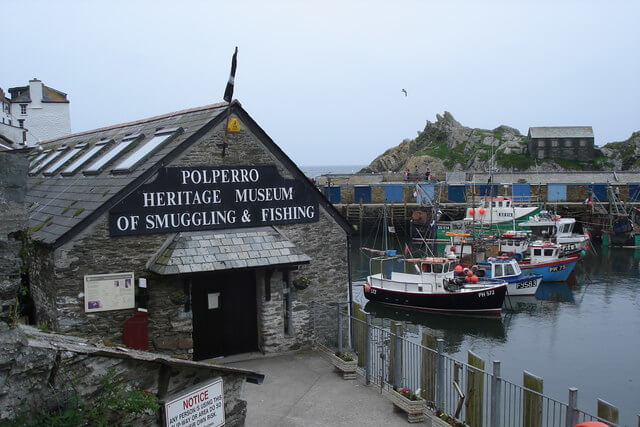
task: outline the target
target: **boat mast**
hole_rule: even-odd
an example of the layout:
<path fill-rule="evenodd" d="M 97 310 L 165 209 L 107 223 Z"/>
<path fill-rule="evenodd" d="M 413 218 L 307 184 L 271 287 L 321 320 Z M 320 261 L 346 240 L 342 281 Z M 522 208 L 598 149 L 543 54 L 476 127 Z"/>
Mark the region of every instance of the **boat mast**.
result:
<path fill-rule="evenodd" d="M 383 231 L 384 239 L 384 247 L 385 253 L 388 249 L 388 228 L 387 211 L 387 207 L 385 203 L 383 210 L 383 215 L 384 221 L 383 219 L 384 233 Z"/>

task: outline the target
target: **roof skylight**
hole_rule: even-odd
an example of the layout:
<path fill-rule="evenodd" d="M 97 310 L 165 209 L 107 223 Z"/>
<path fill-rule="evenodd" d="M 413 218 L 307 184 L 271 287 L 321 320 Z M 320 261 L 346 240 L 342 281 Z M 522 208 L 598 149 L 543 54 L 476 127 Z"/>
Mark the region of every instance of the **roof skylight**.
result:
<path fill-rule="evenodd" d="M 112 140 L 104 140 L 98 142 L 85 153 L 73 162 L 66 168 L 61 172 L 61 175 L 66 176 L 72 175 L 76 173 L 83 165 L 92 159 L 100 152 L 105 149 Z"/>
<path fill-rule="evenodd" d="M 32 168 L 38 163 L 51 152 L 51 150 L 47 150 L 37 155 L 30 163 L 30 169 Z"/>
<path fill-rule="evenodd" d="M 85 174 L 96 174 L 100 172 L 108 163 L 120 155 L 128 148 L 134 144 L 141 135 L 140 134 L 127 137 L 117 144 L 116 146 L 101 157 L 88 168 L 82 172 Z"/>
<path fill-rule="evenodd" d="M 66 150 L 66 146 L 62 146 L 53 152 L 49 154 L 49 156 L 44 159 L 41 163 L 32 170 L 31 169 L 30 174 L 37 174 L 49 164 L 60 156 Z"/>
<path fill-rule="evenodd" d="M 77 144 L 74 148 L 62 156 L 62 157 L 43 172 L 44 175 L 52 175 L 66 163 L 75 156 L 87 146 L 87 144 Z"/>
<path fill-rule="evenodd" d="M 171 129 L 164 129 L 158 130 L 153 138 L 141 144 L 132 152 L 130 156 L 123 160 L 114 168 L 112 172 L 117 173 L 121 173 L 128 172 L 159 149 L 172 137 L 182 131 L 182 128 L 173 128 Z"/>

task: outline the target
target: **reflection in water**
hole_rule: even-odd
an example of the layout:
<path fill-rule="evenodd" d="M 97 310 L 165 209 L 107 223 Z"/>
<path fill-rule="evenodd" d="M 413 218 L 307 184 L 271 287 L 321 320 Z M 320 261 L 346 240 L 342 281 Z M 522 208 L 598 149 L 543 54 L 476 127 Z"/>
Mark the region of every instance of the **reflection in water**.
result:
<path fill-rule="evenodd" d="M 363 310 L 371 314 L 374 318 L 379 319 L 384 326 L 388 326 L 388 321 L 404 322 L 406 332 L 420 337 L 423 331 L 439 338 L 443 338 L 446 352 L 458 351 L 462 342 L 469 337 L 487 338 L 502 342 L 506 341 L 506 329 L 502 317 L 481 317 L 445 315 L 437 313 L 422 312 L 383 305 L 373 302 L 367 302 Z"/>
<path fill-rule="evenodd" d="M 541 300 L 561 302 L 565 302 L 574 303 L 574 297 L 572 291 L 566 282 L 559 282 L 555 283 L 542 283 L 538 288 L 536 292 L 535 297 Z"/>

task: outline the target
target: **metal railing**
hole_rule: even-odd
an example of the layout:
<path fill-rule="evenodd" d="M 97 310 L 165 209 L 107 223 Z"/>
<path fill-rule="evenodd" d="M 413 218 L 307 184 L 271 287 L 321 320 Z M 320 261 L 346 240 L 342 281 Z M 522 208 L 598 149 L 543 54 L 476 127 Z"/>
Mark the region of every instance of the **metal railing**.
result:
<path fill-rule="evenodd" d="M 322 345 L 342 351 L 347 348 L 357 356 L 360 373 L 367 385 L 373 384 L 382 388 L 409 388 L 426 400 L 428 408 L 433 412 L 440 411 L 463 421 L 472 427 L 572 427 L 584 421 L 599 421 L 613 427 L 620 427 L 617 408 L 607 404 L 611 410 L 607 420 L 577 408 L 578 389 L 572 387 L 568 391 L 568 403 L 561 402 L 542 393 L 543 379 L 524 371 L 522 386 L 501 377 L 501 361 L 493 361 L 489 367 L 480 357 L 469 351 L 467 363 L 457 360 L 444 353 L 444 341 L 423 332 L 421 344 L 408 340 L 404 335 L 402 323 L 392 322 L 389 328 L 374 325 L 371 316 L 359 311 L 350 316 L 348 312 L 348 304 L 340 304 L 319 311 L 332 314 L 335 334 L 333 340 L 327 341 L 328 335 L 320 339 Z"/>

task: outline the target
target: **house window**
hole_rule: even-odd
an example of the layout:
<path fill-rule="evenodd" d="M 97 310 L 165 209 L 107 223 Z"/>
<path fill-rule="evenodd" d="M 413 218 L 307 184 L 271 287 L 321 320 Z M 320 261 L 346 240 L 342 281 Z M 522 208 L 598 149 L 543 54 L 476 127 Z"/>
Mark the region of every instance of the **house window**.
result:
<path fill-rule="evenodd" d="M 552 140 L 551 143 L 552 147 L 558 147 L 558 141 L 556 140 Z"/>
<path fill-rule="evenodd" d="M 571 147 L 572 145 L 572 141 L 569 139 L 565 139 L 564 144 L 565 147 Z"/>
<path fill-rule="evenodd" d="M 544 147 L 545 145 L 545 141 L 546 140 L 543 139 L 539 140 L 538 145 L 540 147 Z"/>
<path fill-rule="evenodd" d="M 538 152 L 538 158 L 544 158 L 544 149 L 539 149 Z"/>
<path fill-rule="evenodd" d="M 20 110 L 21 114 L 27 114 L 27 104 L 20 104 Z"/>
<path fill-rule="evenodd" d="M 24 128 L 24 119 L 19 119 L 18 122 L 19 122 L 19 126 L 20 128 Z"/>
<path fill-rule="evenodd" d="M 586 145 L 586 140 L 582 139 L 580 139 L 579 143 L 580 147 L 585 147 Z"/>

